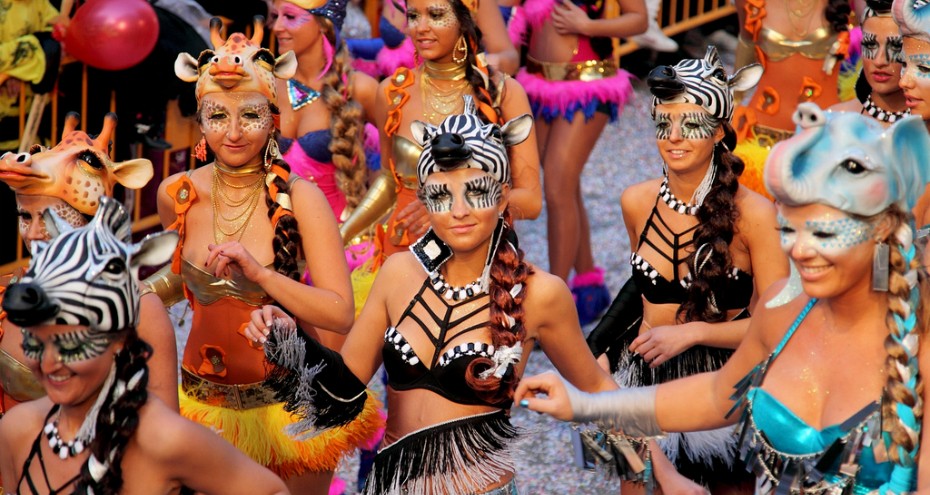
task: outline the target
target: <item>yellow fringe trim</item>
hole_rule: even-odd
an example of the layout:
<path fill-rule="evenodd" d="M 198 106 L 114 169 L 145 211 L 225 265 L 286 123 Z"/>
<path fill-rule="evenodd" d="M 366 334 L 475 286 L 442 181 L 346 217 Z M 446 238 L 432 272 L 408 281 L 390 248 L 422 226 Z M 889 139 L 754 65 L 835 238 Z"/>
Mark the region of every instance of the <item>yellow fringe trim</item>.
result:
<path fill-rule="evenodd" d="M 363 264 L 351 272 L 350 278 L 353 291 L 355 307 L 355 316 L 358 317 L 367 300 L 372 288 L 378 269 L 375 265 L 372 257 Z"/>
<path fill-rule="evenodd" d="M 734 155 L 740 158 L 745 164 L 745 168 L 739 179 L 740 183 L 750 189 L 766 197 L 772 201 L 773 199 L 764 186 L 763 173 L 765 162 L 770 151 L 767 147 L 760 145 L 754 137 L 754 136 L 739 143 L 734 151 Z"/>
<path fill-rule="evenodd" d="M 283 431 L 285 427 L 294 422 L 293 416 L 284 411 L 281 404 L 277 404 L 244 410 L 238 410 L 208 405 L 192 399 L 179 388 L 180 407 L 182 416 L 210 428 L 258 463 L 270 469 L 283 479 L 309 472 L 323 472 L 335 470 L 342 458 L 364 444 L 384 426 L 384 420 L 379 413 L 380 402 L 369 390 L 365 406 L 361 414 L 345 427 L 330 429 L 306 441 L 295 441 Z"/>

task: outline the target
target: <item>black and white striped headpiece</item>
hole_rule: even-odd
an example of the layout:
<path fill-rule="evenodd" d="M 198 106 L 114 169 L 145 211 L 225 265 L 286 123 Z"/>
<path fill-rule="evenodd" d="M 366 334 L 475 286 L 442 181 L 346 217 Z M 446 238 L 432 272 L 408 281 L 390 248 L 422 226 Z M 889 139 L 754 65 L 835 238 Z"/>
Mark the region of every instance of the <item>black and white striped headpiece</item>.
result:
<path fill-rule="evenodd" d="M 655 116 L 655 107 L 660 104 L 691 103 L 700 106 L 711 115 L 720 120 L 729 121 L 734 111 L 733 91 L 744 91 L 755 86 L 762 74 L 762 67 L 755 63 L 739 69 L 733 76 L 728 77 L 715 47 L 710 44 L 703 59 L 685 59 L 673 66 L 659 66 L 650 71 L 647 82 L 653 95 L 652 115 Z"/>
<path fill-rule="evenodd" d="M 116 332 L 134 327 L 138 324 L 140 300 L 138 274 L 140 266 L 162 264 L 170 259 L 177 243 L 177 232 L 171 231 L 150 235 L 137 244 L 131 242 L 130 216 L 118 202 L 102 196 L 100 206 L 92 221 L 84 227 L 74 228 L 56 216 L 54 212 L 46 209 L 45 218 L 47 227 L 53 238 L 50 242 L 34 242 L 32 246 L 33 257 L 28 271 L 21 281 L 8 287 L 3 300 L 3 308 L 12 322 L 24 327 L 46 324 L 79 325 L 87 327 L 94 332 Z"/>
<path fill-rule="evenodd" d="M 472 96 L 465 94 L 465 113 L 446 117 L 438 127 L 415 120 L 411 125 L 411 132 L 423 150 L 417 163 L 417 177 L 421 187 L 431 173 L 464 168 L 471 168 L 481 170 L 491 175 L 502 184 L 510 184 L 511 172 L 507 148 L 523 142 L 532 130 L 533 119 L 531 115 L 525 114 L 511 120 L 502 126 L 484 123 L 477 114 Z"/>

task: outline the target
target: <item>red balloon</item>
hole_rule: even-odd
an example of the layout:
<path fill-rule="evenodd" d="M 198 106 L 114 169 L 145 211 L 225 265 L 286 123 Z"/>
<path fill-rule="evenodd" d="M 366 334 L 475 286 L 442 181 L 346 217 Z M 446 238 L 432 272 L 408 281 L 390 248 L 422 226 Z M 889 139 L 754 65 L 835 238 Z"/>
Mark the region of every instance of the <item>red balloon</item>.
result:
<path fill-rule="evenodd" d="M 140 63 L 153 49 L 157 41 L 159 29 L 157 17 L 153 7 L 145 0 L 89 0 L 78 8 L 72 18 L 63 42 L 65 50 L 79 60 L 93 67 L 108 70 L 122 70 Z"/>

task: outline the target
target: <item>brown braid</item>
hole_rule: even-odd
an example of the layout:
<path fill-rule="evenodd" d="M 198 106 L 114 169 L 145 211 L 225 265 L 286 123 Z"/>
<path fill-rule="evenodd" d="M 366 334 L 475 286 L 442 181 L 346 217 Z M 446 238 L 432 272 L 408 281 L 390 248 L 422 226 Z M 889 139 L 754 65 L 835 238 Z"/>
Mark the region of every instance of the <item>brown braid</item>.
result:
<path fill-rule="evenodd" d="M 274 260 L 273 264 L 275 271 L 294 280 L 301 280 L 297 262 L 299 258 L 302 239 L 296 217 L 291 213 L 281 216 L 274 228 L 274 236 L 272 240 L 272 244 L 274 255 Z M 266 183 L 265 188 L 265 198 L 268 211 L 268 219 L 273 220 L 276 213 L 281 206 L 272 196 Z M 287 179 L 277 175 L 274 180 L 275 185 L 280 193 L 290 195 L 290 186 Z M 290 167 L 282 158 L 274 158 L 271 162 L 290 173 Z M 269 139 L 276 139 L 276 130 L 269 135 Z M 273 111 L 277 114 L 277 108 L 272 105 Z"/>
<path fill-rule="evenodd" d="M 695 249 L 686 259 L 687 265 L 691 271 L 692 282 L 687 290 L 687 299 L 678 309 L 677 317 L 680 322 L 698 321 L 717 322 L 726 318 L 726 311 L 719 307 L 717 312 L 711 305 L 712 287 L 727 287 L 727 280 L 732 269 L 732 260 L 729 249 L 735 233 L 739 212 L 735 202 L 735 197 L 739 187 L 738 178 L 744 168 L 744 163 L 721 143 L 716 143 L 713 156 L 717 166 L 714 182 L 697 214 L 699 224 L 693 236 Z M 695 274 L 695 256 L 698 248 L 705 245 L 709 246 L 701 251 L 698 265 L 703 267 Z M 733 133 L 729 123 L 723 122 L 725 133 Z M 719 301 L 724 296 L 717 293 L 714 297 Z M 709 252 L 710 256 L 706 263 L 702 262 Z"/>
<path fill-rule="evenodd" d="M 486 84 L 477 67 L 477 53 L 484 52 L 481 33 L 470 11 L 461 0 L 449 0 L 454 12 L 461 26 L 461 32 L 465 37 L 468 50 L 465 63 L 466 69 L 466 77 L 472 88 L 477 102 L 486 104 L 489 108 L 493 108 L 498 117 L 498 122 L 487 122 L 500 124 L 500 108 L 495 104 L 499 98 L 497 86 L 494 82 L 497 76 L 490 66 L 487 66 L 489 80 Z M 483 120 L 488 120 L 483 113 L 479 113 Z"/>
<path fill-rule="evenodd" d="M 898 405 L 902 404 L 912 410 L 917 425 L 921 424 L 923 413 L 923 391 L 924 383 L 919 373 L 914 388 L 907 385 L 899 370 L 899 365 L 906 369 L 911 358 L 906 348 L 898 341 L 910 332 L 916 332 L 917 337 L 922 339 L 927 320 L 928 306 L 925 302 L 930 287 L 925 272 L 920 269 L 920 256 L 915 256 L 908 265 L 900 249 L 903 245 L 897 235 L 891 235 L 887 241 L 890 249 L 889 291 L 887 292 L 888 308 L 886 323 L 889 333 L 885 340 L 885 348 L 888 354 L 886 364 L 887 380 L 883 390 L 882 409 L 883 431 L 890 433 L 891 443 L 888 449 L 889 457 L 897 464 L 910 464 L 918 455 L 919 426 L 915 434 L 916 438 L 912 438 L 897 412 Z M 903 303 L 909 301 L 911 289 L 904 275 L 913 270 L 918 270 L 918 280 L 921 303 L 917 309 L 917 326 L 913 329 L 903 328 L 897 324 L 895 316 L 904 321 L 907 317 Z M 890 221 L 893 233 L 902 228 L 909 229 L 907 215 L 897 207 L 893 205 L 884 216 Z M 903 451 L 909 459 L 902 458 Z M 911 246 L 904 246 L 905 250 Z"/>
<path fill-rule="evenodd" d="M 352 97 L 347 82 L 350 76 L 350 61 L 347 49 L 342 41 L 337 47 L 335 32 L 331 21 L 323 16 L 315 15 L 321 31 L 335 51 L 332 65 L 324 76 L 321 97 L 331 115 L 330 127 L 332 136 L 329 147 L 336 170 L 336 182 L 346 198 L 348 209 L 354 209 L 367 191 L 367 168 L 365 164 L 363 109 Z"/>
<path fill-rule="evenodd" d="M 516 233 L 510 225 L 511 217 L 509 209 L 504 212 L 505 227 L 501 235 L 501 240 L 491 266 L 489 287 L 490 305 L 490 325 L 492 344 L 496 350 L 504 346 L 511 347 L 524 340 L 526 333 L 525 324 L 525 312 L 522 306 L 527 291 L 526 280 L 534 271 L 524 260 L 524 253 L 513 244 L 516 239 Z M 511 366 L 501 379 L 492 376 L 482 379 L 478 375 L 494 365 L 490 358 L 479 357 L 470 363 L 465 375 L 467 383 L 482 399 L 492 403 L 511 398 L 516 387 L 518 379 Z M 515 298 L 511 296 L 510 291 L 517 284 L 524 285 Z M 512 317 L 515 322 L 512 329 L 508 325 L 506 315 Z"/>

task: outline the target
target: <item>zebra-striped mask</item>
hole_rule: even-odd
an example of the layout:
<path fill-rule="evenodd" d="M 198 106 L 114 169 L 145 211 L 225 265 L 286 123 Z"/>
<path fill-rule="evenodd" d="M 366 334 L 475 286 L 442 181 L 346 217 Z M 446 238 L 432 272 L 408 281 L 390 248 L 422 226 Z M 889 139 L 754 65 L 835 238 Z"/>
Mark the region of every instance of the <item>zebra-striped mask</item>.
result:
<path fill-rule="evenodd" d="M 659 66 L 651 70 L 646 81 L 653 95 L 652 115 L 655 119 L 655 107 L 660 104 L 689 103 L 698 105 L 718 120 L 729 121 L 734 111 L 733 91 L 744 91 L 752 88 L 757 84 L 762 74 L 762 67 L 755 63 L 739 69 L 733 76 L 728 77 L 715 47 L 710 45 L 703 59 L 684 59 L 674 66 Z"/>
<path fill-rule="evenodd" d="M 5 292 L 2 305 L 10 321 L 22 327 L 32 327 L 44 324 L 77 325 L 87 327 L 91 333 L 116 332 L 135 327 L 138 323 L 140 301 L 138 271 L 141 266 L 162 264 L 170 259 L 177 243 L 177 232 L 171 231 L 150 235 L 134 245 L 131 241 L 130 217 L 118 202 L 102 196 L 100 206 L 93 220 L 84 227 L 74 228 L 62 221 L 52 211 L 47 211 L 45 221 L 54 239 L 49 242 L 34 242 L 32 248 L 33 257 L 28 271 L 21 281 L 10 285 Z"/>
<path fill-rule="evenodd" d="M 423 149 L 417 164 L 417 176 L 421 189 L 428 176 L 433 173 L 465 168 L 477 169 L 489 174 L 501 184 L 510 184 L 511 172 L 507 148 L 523 142 L 532 130 L 533 119 L 531 115 L 525 114 L 510 120 L 502 126 L 495 124 L 485 124 L 477 114 L 472 96 L 466 94 L 464 114 L 447 116 L 438 127 L 415 120 L 411 125 L 411 133 Z"/>

